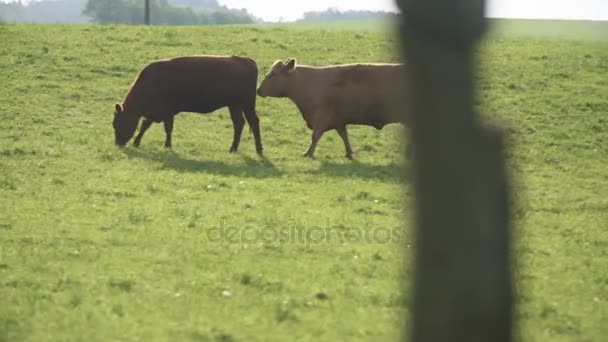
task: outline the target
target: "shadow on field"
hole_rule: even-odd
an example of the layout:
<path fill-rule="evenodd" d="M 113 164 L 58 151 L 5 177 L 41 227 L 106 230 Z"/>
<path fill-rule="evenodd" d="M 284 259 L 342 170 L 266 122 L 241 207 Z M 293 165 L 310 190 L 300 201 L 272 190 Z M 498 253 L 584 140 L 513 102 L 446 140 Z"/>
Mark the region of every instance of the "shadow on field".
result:
<path fill-rule="evenodd" d="M 323 174 L 328 176 L 358 178 L 379 180 L 387 182 L 396 182 L 405 181 L 409 179 L 409 174 L 403 174 L 403 167 L 396 163 L 385 165 L 381 165 L 367 164 L 354 160 L 346 163 L 338 163 L 323 161 L 320 168 L 314 173 Z"/>
<path fill-rule="evenodd" d="M 126 148 L 123 152 L 130 157 L 133 157 L 152 160 L 161 163 L 164 168 L 172 169 L 181 172 L 195 172 L 210 173 L 222 175 L 239 176 L 258 178 L 266 178 L 275 177 L 284 173 L 276 168 L 272 162 L 265 157 L 260 157 L 261 159 L 252 158 L 241 154 L 240 156 L 244 161 L 244 163 L 234 164 L 211 160 L 195 160 L 182 157 L 176 152 L 170 150 L 164 151 L 149 151 L 132 148 Z"/>

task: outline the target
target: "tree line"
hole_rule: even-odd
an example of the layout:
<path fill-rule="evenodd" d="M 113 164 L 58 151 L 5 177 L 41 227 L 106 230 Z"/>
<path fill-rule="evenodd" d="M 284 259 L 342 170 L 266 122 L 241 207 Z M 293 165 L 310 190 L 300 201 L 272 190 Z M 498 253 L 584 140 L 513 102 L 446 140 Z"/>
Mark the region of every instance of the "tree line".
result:
<path fill-rule="evenodd" d="M 212 10 L 203 10 L 201 6 L 197 11 L 193 10 L 192 6 L 201 5 L 203 1 L 189 1 L 181 0 L 177 3 L 184 6 L 175 6 L 167 0 L 150 0 L 150 23 L 154 25 L 207 25 L 240 24 L 253 23 L 254 19 L 246 10 L 237 10 L 219 6 L 216 1 L 206 1 L 208 8 L 211 6 Z M 93 22 L 102 23 L 117 23 L 140 24 L 144 24 L 144 1 L 138 0 L 88 0 L 83 13 L 91 18 Z"/>
<path fill-rule="evenodd" d="M 24 4 L 19 0 L 15 2 L 5 3 L 0 2 L 0 21 L 9 22 L 72 23 L 83 23 L 92 22 L 104 24 L 144 24 L 144 0 L 34 0 Z M 231 9 L 219 4 L 217 0 L 150 0 L 151 25 L 203 25 L 244 24 L 262 21 L 255 18 L 244 9 Z M 384 18 L 397 15 L 396 13 L 381 11 L 363 11 L 355 10 L 341 11 L 335 8 L 329 8 L 323 11 L 307 11 L 299 21 L 304 22 L 355 20 L 379 18 Z"/>
<path fill-rule="evenodd" d="M 300 22 L 309 22 L 330 21 L 353 20 L 373 19 L 377 18 L 396 17 L 397 13 L 382 11 L 356 10 L 341 11 L 335 8 L 329 8 L 323 11 L 313 11 L 305 12 L 301 20 L 297 20 Z"/>
<path fill-rule="evenodd" d="M 0 2 L 0 21 L 7 22 L 24 22 L 47 23 L 88 23 L 90 19 L 81 13 L 84 8 L 87 0 L 57 0 L 55 1 L 35 1 L 25 4 L 20 1 L 7 3 Z"/>
<path fill-rule="evenodd" d="M 6 22 L 40 22 L 83 23 L 92 22 L 104 24 L 144 24 L 144 0 L 64 0 L 46 1 L 42 0 L 24 4 L 20 1 L 9 3 L 0 3 L 0 20 Z M 245 10 L 231 9 L 221 5 L 215 0 L 150 0 L 151 25 L 206 25 L 239 24 L 253 23 L 257 20 Z"/>

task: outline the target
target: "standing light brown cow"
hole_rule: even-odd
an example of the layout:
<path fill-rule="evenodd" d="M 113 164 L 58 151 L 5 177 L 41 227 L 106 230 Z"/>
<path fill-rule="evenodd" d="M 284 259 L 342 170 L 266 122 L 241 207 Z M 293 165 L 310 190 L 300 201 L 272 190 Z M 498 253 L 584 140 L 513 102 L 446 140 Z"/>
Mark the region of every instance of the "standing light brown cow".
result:
<path fill-rule="evenodd" d="M 319 140 L 326 131 L 335 129 L 343 140 L 347 158 L 351 159 L 353 152 L 349 142 L 346 125 L 352 124 L 373 126 L 378 130 L 391 123 L 405 123 L 404 114 L 395 97 L 402 86 L 403 64 L 352 64 L 317 67 L 297 65 L 295 59 L 291 58 L 284 62 L 276 61 L 258 89 L 258 96 L 267 97 L 290 98 L 299 109 L 308 127 L 313 130 L 311 144 L 304 156 L 313 158 Z"/>
<path fill-rule="evenodd" d="M 234 134 L 230 152 L 237 152 L 244 124 L 246 119 L 253 132 L 257 152 L 261 155 L 263 150 L 258 117 L 255 109 L 256 101 L 256 90 L 258 71 L 255 61 L 250 58 L 234 56 L 190 56 L 152 62 L 143 69 L 128 93 L 122 105 L 116 103 L 113 124 L 115 135 L 115 143 L 123 147 L 134 135 L 140 118 L 144 117 L 139 132 L 134 141 L 134 146 L 139 146 L 143 135 L 153 122 L 164 122 L 166 135 L 165 146 L 170 148 L 172 144 L 171 136 L 173 127 L 174 116 L 181 112 L 209 113 L 223 107 L 228 107 L 233 124 Z"/>

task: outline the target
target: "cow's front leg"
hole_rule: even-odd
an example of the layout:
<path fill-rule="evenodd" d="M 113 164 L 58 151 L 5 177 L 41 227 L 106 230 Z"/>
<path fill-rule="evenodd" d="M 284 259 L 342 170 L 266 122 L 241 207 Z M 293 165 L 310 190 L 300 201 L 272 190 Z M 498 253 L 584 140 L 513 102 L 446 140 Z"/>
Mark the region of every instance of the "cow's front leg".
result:
<path fill-rule="evenodd" d="M 164 122 L 164 126 L 166 135 L 165 145 L 163 145 L 167 148 L 171 148 L 172 146 L 172 135 L 174 120 L 174 115 L 170 115 Z"/>
<path fill-rule="evenodd" d="M 346 157 L 349 159 L 353 159 L 353 155 L 352 157 L 353 152 L 350 144 L 347 131 L 346 126 L 342 126 L 344 127 L 338 128 L 336 129 L 343 141 L 345 146 Z"/>
<path fill-rule="evenodd" d="M 135 147 L 139 147 L 141 142 L 142 137 L 149 128 L 152 125 L 153 121 L 149 119 L 144 117 L 141 124 L 139 132 L 134 141 L 134 145 Z"/>
<path fill-rule="evenodd" d="M 322 136 L 324 132 L 325 131 L 320 129 L 316 128 L 314 128 L 312 134 L 312 138 L 311 143 L 308 149 L 303 155 L 305 157 L 314 158 L 314 155 L 316 148 L 318 142 Z"/>

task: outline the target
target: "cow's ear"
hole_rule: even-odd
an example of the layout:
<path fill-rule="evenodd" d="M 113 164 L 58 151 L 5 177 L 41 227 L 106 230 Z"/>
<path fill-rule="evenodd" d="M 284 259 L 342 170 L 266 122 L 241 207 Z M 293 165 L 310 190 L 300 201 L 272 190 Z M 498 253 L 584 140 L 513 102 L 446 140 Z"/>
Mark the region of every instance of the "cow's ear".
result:
<path fill-rule="evenodd" d="M 286 64 L 286 69 L 287 71 L 291 71 L 295 70 L 296 66 L 296 59 L 292 58 L 288 60 Z"/>
<path fill-rule="evenodd" d="M 115 104 L 115 109 L 116 113 L 121 113 L 123 110 L 122 106 L 119 104 Z"/>

